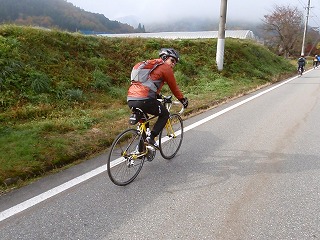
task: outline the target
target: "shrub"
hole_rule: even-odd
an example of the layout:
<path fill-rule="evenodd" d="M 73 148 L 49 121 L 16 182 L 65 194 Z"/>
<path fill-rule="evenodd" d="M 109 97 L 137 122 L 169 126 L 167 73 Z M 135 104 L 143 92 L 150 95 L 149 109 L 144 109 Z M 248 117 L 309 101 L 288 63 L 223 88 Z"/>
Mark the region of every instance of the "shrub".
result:
<path fill-rule="evenodd" d="M 119 99 L 123 102 L 125 103 L 126 101 L 127 92 L 127 88 L 121 87 L 110 87 L 108 91 L 108 93 L 111 97 L 115 99 Z"/>
<path fill-rule="evenodd" d="M 177 81 L 179 85 L 188 86 L 188 85 L 192 85 L 192 81 L 191 80 L 188 76 L 184 74 L 180 71 L 176 71 L 175 74 L 174 74 Z"/>
<path fill-rule="evenodd" d="M 80 102 L 84 101 L 84 95 L 82 90 L 80 89 L 70 89 L 66 91 L 66 96 L 68 100 L 76 102 Z"/>
<path fill-rule="evenodd" d="M 29 77 L 31 82 L 31 86 L 32 90 L 36 93 L 46 93 L 50 91 L 51 89 L 51 81 L 48 76 L 44 73 L 38 72 L 31 72 Z"/>
<path fill-rule="evenodd" d="M 14 78 L 13 75 L 14 75 L 21 69 L 23 65 L 21 61 L 18 60 L 19 56 L 19 52 L 18 49 L 20 45 L 20 43 L 15 39 L 8 37 L 10 38 L 5 38 L 1 36 L 0 37 L 0 70 L 1 68 L 0 75 L 0 91 L 5 90 L 11 85 L 11 83 L 10 79 Z"/>
<path fill-rule="evenodd" d="M 106 90 L 112 85 L 112 81 L 111 77 L 110 77 L 106 75 L 101 71 L 100 70 L 96 70 L 92 73 L 93 77 L 94 81 L 93 81 L 92 85 L 95 89 L 100 90 Z"/>

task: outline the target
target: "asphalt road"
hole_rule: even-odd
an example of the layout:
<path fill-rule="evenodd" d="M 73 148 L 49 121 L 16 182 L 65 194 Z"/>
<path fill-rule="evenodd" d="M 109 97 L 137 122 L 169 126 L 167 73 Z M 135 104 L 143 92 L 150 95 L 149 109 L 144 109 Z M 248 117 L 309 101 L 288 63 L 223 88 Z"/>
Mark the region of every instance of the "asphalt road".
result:
<path fill-rule="evenodd" d="M 159 153 L 154 161 L 146 164 L 135 181 L 126 187 L 119 187 L 112 184 L 102 166 L 106 163 L 103 155 L 58 174 L 52 175 L 21 189 L 0 197 L 0 240 L 24 239 L 28 240 L 49 239 L 86 239 L 90 240 L 115 239 L 270 239 L 320 239 L 320 161 L 319 134 L 320 114 L 320 68 L 308 72 L 301 77 L 282 82 L 280 86 L 274 85 L 240 98 L 185 121 L 186 130 L 183 144 L 179 154 L 171 161 L 163 160 Z M 52 193 L 54 187 L 60 189 L 59 193 Z M 77 183 L 72 184 L 76 176 Z M 89 177 L 87 172 L 94 173 Z"/>

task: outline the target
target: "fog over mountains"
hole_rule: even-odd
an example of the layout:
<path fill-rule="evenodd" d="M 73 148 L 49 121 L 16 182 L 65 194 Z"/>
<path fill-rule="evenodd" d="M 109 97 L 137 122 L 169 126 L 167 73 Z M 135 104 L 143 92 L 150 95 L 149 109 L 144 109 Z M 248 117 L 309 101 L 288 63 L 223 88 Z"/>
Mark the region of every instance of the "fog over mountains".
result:
<path fill-rule="evenodd" d="M 217 31 L 219 28 L 219 19 L 215 19 L 206 17 L 200 18 L 202 17 L 184 18 L 173 21 L 167 21 L 151 22 L 147 23 L 143 22 L 140 22 L 137 16 L 130 15 L 125 17 L 119 18 L 116 20 L 122 23 L 126 23 L 135 28 L 140 24 L 145 27 L 145 32 L 177 32 L 210 31 Z M 233 20 L 229 20 L 226 25 L 227 30 L 249 30 L 253 31 L 256 36 L 260 36 L 261 27 L 262 21 L 255 21 Z"/>
<path fill-rule="evenodd" d="M 160 32 L 203 31 L 211 31 L 218 30 L 219 24 L 219 20 L 207 15 L 189 16 L 179 14 L 167 16 L 166 15 L 146 18 L 141 15 L 134 14 L 112 20 L 106 14 L 94 13 L 76 6 L 65 0 L 0 0 L 0 23 L 12 23 L 20 25 L 37 26 L 48 28 L 58 28 L 62 30 L 88 32 L 122 33 L 145 32 Z M 253 30 L 256 35 L 260 22 L 254 22 L 230 20 L 227 18 L 227 30 Z M 217 16 L 213 14 L 210 16 Z"/>

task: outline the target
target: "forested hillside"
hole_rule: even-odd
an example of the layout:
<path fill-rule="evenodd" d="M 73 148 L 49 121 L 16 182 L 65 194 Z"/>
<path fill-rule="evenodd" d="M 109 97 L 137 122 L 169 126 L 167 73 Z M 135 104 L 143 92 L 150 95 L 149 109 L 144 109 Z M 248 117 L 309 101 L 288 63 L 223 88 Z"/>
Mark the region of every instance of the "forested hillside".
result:
<path fill-rule="evenodd" d="M 117 21 L 112 21 L 101 14 L 91 13 L 73 5 L 65 0 L 0 0 L 0 23 L 13 23 L 18 25 L 37 26 L 47 28 L 56 28 L 73 32 L 79 31 L 92 32 L 123 33 L 142 32 L 142 29 L 135 29 L 131 26 L 127 24 L 123 24 Z"/>

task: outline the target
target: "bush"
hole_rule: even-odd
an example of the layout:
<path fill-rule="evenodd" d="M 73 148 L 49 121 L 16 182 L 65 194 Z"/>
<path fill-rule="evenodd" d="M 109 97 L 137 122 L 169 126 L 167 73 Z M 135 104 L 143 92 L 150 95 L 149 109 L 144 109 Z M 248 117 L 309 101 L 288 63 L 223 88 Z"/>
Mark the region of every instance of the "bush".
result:
<path fill-rule="evenodd" d="M 36 93 L 46 93 L 50 92 L 51 88 L 51 81 L 47 75 L 43 73 L 37 72 L 31 72 L 29 78 L 31 82 L 31 89 Z"/>
<path fill-rule="evenodd" d="M 93 87 L 98 90 L 106 90 L 112 85 L 112 81 L 111 77 L 108 76 L 101 71 L 100 70 L 96 70 L 92 73 L 93 77 L 93 81 L 94 80 L 92 84 Z"/>
<path fill-rule="evenodd" d="M 80 89 L 70 89 L 66 91 L 66 96 L 69 101 L 79 102 L 83 102 L 84 100 L 84 95 L 82 90 Z"/>

